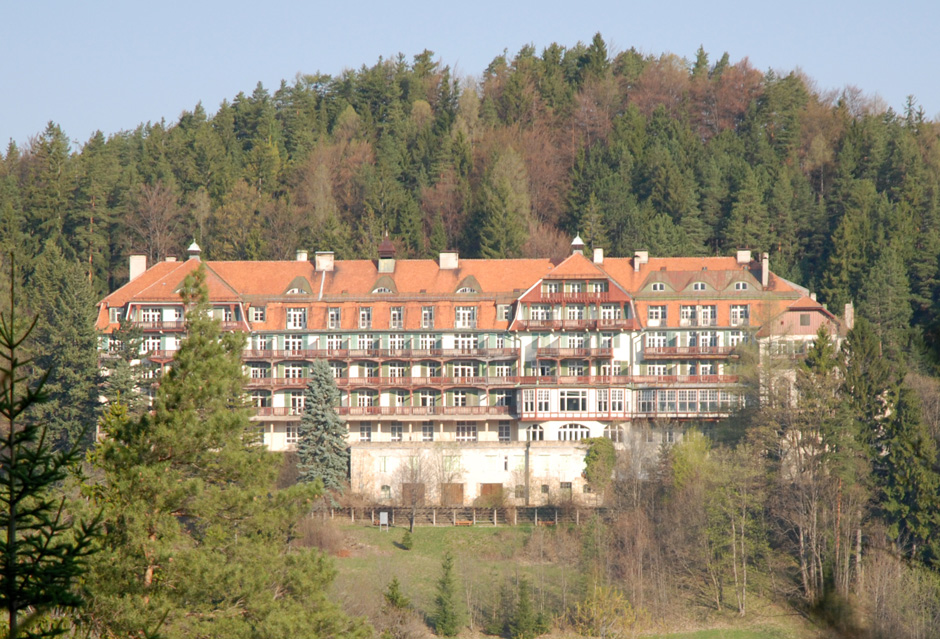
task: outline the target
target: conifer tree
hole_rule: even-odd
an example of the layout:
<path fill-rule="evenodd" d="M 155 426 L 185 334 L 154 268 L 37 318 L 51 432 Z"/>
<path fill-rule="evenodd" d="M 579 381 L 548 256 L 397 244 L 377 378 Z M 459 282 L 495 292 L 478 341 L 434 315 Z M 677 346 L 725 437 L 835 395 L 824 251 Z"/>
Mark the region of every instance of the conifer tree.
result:
<path fill-rule="evenodd" d="M 310 378 L 305 393 L 305 405 L 299 431 L 298 449 L 300 480 L 304 482 L 312 482 L 319 478 L 326 489 L 342 491 L 348 477 L 349 453 L 346 438 L 348 430 L 336 411 L 340 396 L 327 360 L 316 360 L 311 367 Z"/>
<path fill-rule="evenodd" d="M 442 561 L 442 573 L 437 586 L 437 593 L 435 599 L 435 611 L 434 618 L 436 635 L 449 637 L 454 636 L 458 633 L 460 624 L 457 606 L 458 606 L 455 577 L 453 572 L 454 566 L 454 558 L 450 552 L 446 552 Z"/>
<path fill-rule="evenodd" d="M 84 603 L 76 584 L 85 570 L 85 561 L 93 551 L 93 544 L 100 531 L 99 520 L 95 517 L 84 523 L 75 522 L 66 511 L 65 499 L 54 496 L 54 488 L 69 476 L 82 457 L 77 444 L 63 450 L 54 450 L 48 424 L 25 416 L 28 411 L 45 400 L 44 377 L 31 386 L 25 372 L 31 361 L 20 359 L 21 347 L 36 323 L 23 330 L 15 315 L 16 303 L 11 289 L 11 310 L 0 317 L 0 415 L 3 421 L 0 445 L 0 539 L 0 607 L 6 612 L 7 638 L 59 636 L 68 630 L 68 620 L 64 617 L 50 619 L 45 616 L 54 610 L 70 614 Z"/>

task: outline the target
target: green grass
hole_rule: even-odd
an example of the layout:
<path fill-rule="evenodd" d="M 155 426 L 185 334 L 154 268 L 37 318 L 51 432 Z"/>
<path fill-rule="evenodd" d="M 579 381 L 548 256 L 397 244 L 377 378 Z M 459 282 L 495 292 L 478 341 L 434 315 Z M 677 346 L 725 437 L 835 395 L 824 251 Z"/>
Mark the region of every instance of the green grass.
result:
<path fill-rule="evenodd" d="M 663 634 L 643 635 L 643 639 L 789 639 L 796 636 L 790 634 L 779 628 L 759 628 L 757 629 L 725 629 L 705 630 L 690 632 Z"/>

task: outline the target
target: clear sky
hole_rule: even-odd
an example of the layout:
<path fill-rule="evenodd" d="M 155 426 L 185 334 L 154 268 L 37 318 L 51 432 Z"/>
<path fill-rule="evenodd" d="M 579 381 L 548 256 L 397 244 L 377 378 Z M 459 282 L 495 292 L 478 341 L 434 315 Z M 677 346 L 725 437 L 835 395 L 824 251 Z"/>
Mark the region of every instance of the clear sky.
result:
<path fill-rule="evenodd" d="M 748 57 L 755 68 L 787 71 L 799 67 L 824 90 L 854 85 L 899 111 L 912 93 L 931 119 L 940 115 L 940 83 L 935 65 L 940 59 L 940 2 L 924 0 L 869 1 L 792 0 L 788 2 L 655 0 L 475 1 L 338 2 L 269 0 L 212 2 L 170 0 L 148 3 L 131 0 L 10 0 L 0 5 L 0 151 L 11 138 L 21 146 L 53 119 L 80 145 L 97 129 L 109 134 L 149 121 L 172 121 L 201 101 L 209 113 L 241 91 L 250 93 L 259 80 L 273 92 L 283 78 L 290 81 L 298 72 L 335 74 L 402 53 L 409 58 L 427 48 L 463 76 L 477 76 L 504 48 L 512 55 L 529 42 L 539 51 L 553 41 L 568 47 L 600 31 L 612 53 L 634 47 L 646 54 L 672 53 L 691 59 L 702 44 L 714 63 L 726 50 L 733 62 Z"/>

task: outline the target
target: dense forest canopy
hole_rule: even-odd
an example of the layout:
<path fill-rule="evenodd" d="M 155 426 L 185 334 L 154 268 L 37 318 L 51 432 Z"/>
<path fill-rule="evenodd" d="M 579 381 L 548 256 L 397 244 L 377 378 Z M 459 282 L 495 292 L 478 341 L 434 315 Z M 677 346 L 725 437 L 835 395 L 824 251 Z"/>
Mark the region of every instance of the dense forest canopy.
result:
<path fill-rule="evenodd" d="M 822 94 L 800 73 L 761 72 L 725 54 L 714 61 L 701 47 L 695 60 L 641 54 L 632 49 L 612 56 L 599 33 L 590 44 L 552 45 L 539 52 L 530 46 L 497 56 L 476 80 L 460 80 L 428 50 L 408 60 L 404 55 L 337 76 L 301 75 L 271 92 L 259 84 L 250 94 L 240 93 L 211 115 L 200 104 L 173 123 L 151 123 L 107 137 L 99 132 L 75 150 L 64 132 L 52 122 L 23 149 L 11 144 L 0 158 L 0 237 L 6 249 L 16 247 L 27 267 L 51 240 L 66 258 L 82 263 L 97 295 L 125 282 L 127 254 L 143 252 L 153 261 L 180 254 L 195 237 L 209 259 L 288 259 L 299 248 L 336 251 L 339 258 L 372 257 L 386 229 L 404 256 L 429 257 L 444 249 L 459 249 L 464 256 L 560 256 L 575 233 L 614 256 L 648 248 L 655 256 L 723 254 L 742 247 L 769 252 L 775 272 L 813 288 L 834 312 L 853 299 L 861 312 L 902 339 L 934 333 L 940 248 L 938 123 L 927 119 L 912 99 L 900 115 L 853 89 Z"/>

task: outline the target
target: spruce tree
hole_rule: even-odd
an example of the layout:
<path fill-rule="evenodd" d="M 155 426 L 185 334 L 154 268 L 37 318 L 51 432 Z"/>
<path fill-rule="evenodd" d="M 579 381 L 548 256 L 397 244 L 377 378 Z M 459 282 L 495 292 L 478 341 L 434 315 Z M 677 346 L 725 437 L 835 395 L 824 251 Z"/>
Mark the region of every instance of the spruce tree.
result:
<path fill-rule="evenodd" d="M 449 637 L 454 636 L 458 633 L 460 624 L 459 619 L 455 576 L 453 571 L 454 565 L 453 555 L 449 551 L 444 554 L 442 562 L 442 573 L 437 586 L 437 593 L 435 599 L 435 612 L 434 617 L 436 635 Z"/>
<path fill-rule="evenodd" d="M 305 392 L 305 405 L 299 431 L 298 449 L 300 481 L 311 482 L 320 479 L 326 489 L 342 491 L 348 477 L 349 453 L 346 440 L 347 428 L 336 411 L 340 396 L 327 360 L 316 360 L 311 367 L 310 379 Z"/>
<path fill-rule="evenodd" d="M 0 550 L 0 607 L 6 611 L 7 637 L 47 637 L 66 633 L 69 621 L 62 614 L 70 614 L 84 603 L 77 586 L 85 570 L 85 561 L 93 550 L 93 544 L 100 531 L 99 520 L 94 517 L 82 523 L 73 520 L 66 511 L 65 499 L 55 497 L 55 487 L 70 475 L 82 458 L 78 445 L 59 451 L 53 449 L 48 424 L 24 415 L 31 409 L 45 401 L 44 376 L 36 384 L 30 385 L 25 372 L 31 361 L 20 359 L 21 346 L 36 323 L 23 330 L 15 316 L 15 300 L 11 289 L 11 310 L 0 317 L 0 415 L 3 421 L 0 445 Z M 47 614 L 57 610 L 58 618 L 46 618 Z"/>

